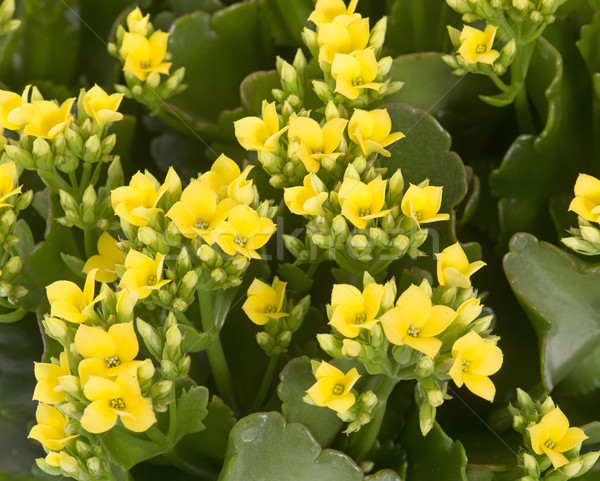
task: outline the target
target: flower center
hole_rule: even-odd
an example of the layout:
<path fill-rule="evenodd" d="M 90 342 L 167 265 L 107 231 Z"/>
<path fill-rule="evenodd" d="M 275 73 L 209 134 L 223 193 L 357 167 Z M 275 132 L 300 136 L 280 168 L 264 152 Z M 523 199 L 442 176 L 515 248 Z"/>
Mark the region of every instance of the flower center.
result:
<path fill-rule="evenodd" d="M 111 408 L 121 410 L 126 408 L 125 401 L 121 398 L 117 398 L 109 401 L 109 404 Z"/>
<path fill-rule="evenodd" d="M 359 217 L 362 217 L 370 215 L 371 212 L 369 208 L 364 208 L 359 210 Z"/>
<path fill-rule="evenodd" d="M 206 230 L 208 226 L 208 223 L 200 220 L 197 220 L 194 226 L 196 228 L 200 230 Z"/>
<path fill-rule="evenodd" d="M 413 213 L 413 214 L 417 221 L 419 222 L 423 220 L 423 213 L 421 211 L 417 211 Z"/>
<path fill-rule="evenodd" d="M 150 286 L 155 285 L 157 282 L 157 278 L 155 275 L 151 275 L 147 277 L 147 284 Z"/>
<path fill-rule="evenodd" d="M 363 80 L 362 77 L 356 77 L 352 79 L 352 85 L 356 87 L 360 86 L 363 84 Z"/>
<path fill-rule="evenodd" d="M 468 372 L 469 370 L 469 361 L 465 360 L 463 360 L 462 363 L 462 371 L 464 372 Z"/>
<path fill-rule="evenodd" d="M 241 235 L 237 235 L 234 241 L 235 243 L 236 244 L 243 247 L 245 246 L 247 242 L 247 238 L 242 237 Z"/>
<path fill-rule="evenodd" d="M 355 319 L 355 323 L 358 324 L 362 324 L 366 322 L 367 318 L 367 316 L 365 312 L 361 312 L 363 313 L 356 314 Z"/>
<path fill-rule="evenodd" d="M 476 53 L 481 54 L 485 53 L 487 49 L 486 45 L 484 44 L 478 44 L 476 47 Z"/>
<path fill-rule="evenodd" d="M 118 366 L 121 363 L 117 355 L 114 356 L 108 357 L 105 358 L 106 365 L 110 368 Z"/>
<path fill-rule="evenodd" d="M 420 333 L 420 329 L 418 329 L 415 327 L 411 325 L 408 330 L 407 332 L 409 336 L 414 337 L 418 337 Z"/>
<path fill-rule="evenodd" d="M 140 63 L 140 67 L 143 69 L 147 69 L 151 68 L 151 63 L 148 61 L 144 62 L 142 62 Z"/>
<path fill-rule="evenodd" d="M 555 447 L 555 443 L 551 440 L 547 440 L 544 444 L 547 448 L 552 449 Z"/>
<path fill-rule="evenodd" d="M 265 313 L 275 313 L 277 312 L 277 308 L 276 306 L 272 306 L 268 305 L 270 306 L 266 306 L 265 311 Z"/>
<path fill-rule="evenodd" d="M 344 393 L 344 385 L 340 384 L 336 384 L 333 389 L 333 394 L 338 396 Z"/>

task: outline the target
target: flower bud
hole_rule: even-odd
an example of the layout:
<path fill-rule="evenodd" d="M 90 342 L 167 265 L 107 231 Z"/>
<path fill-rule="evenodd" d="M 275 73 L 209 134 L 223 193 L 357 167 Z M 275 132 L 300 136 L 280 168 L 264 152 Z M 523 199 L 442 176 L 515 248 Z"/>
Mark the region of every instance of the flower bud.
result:
<path fill-rule="evenodd" d="M 68 455 L 65 451 L 60 451 L 60 468 L 67 473 L 72 474 L 77 473 L 78 469 L 77 459 L 72 456 Z"/>
<path fill-rule="evenodd" d="M 583 474 L 589 470 L 595 465 L 597 461 L 600 456 L 600 451 L 595 451 L 597 452 L 590 452 L 583 455 L 582 455 L 580 459 L 582 460 L 583 464 L 581 470 L 581 474 Z"/>
<path fill-rule="evenodd" d="M 47 333 L 52 337 L 60 342 L 66 341 L 68 336 L 68 331 L 65 322 L 57 318 L 51 317 L 45 317 L 42 323 Z"/>
<path fill-rule="evenodd" d="M 146 346 L 152 355 L 157 359 L 162 359 L 163 341 L 156 331 L 151 325 L 139 318 L 137 318 L 136 323 L 137 328 Z"/>
<path fill-rule="evenodd" d="M 325 104 L 333 100 L 334 96 L 333 92 L 329 86 L 325 82 L 321 81 L 313 80 L 312 85 L 313 85 L 313 89 L 318 98 Z"/>
<path fill-rule="evenodd" d="M 216 253 L 213 248 L 206 244 L 204 244 L 198 249 L 197 253 L 198 257 L 204 262 L 208 264 L 212 263 L 215 259 L 216 257 Z"/>
<path fill-rule="evenodd" d="M 147 246 L 157 246 L 159 241 L 158 235 L 156 231 L 150 227 L 146 226 L 141 226 L 138 231 L 137 236 L 138 241 Z"/>
<path fill-rule="evenodd" d="M 387 27 L 387 17 L 384 17 L 379 20 L 371 30 L 368 46 L 373 48 L 377 57 L 380 54 L 385 38 Z"/>
<path fill-rule="evenodd" d="M 523 466 L 529 475 L 530 475 L 537 479 L 540 473 L 540 469 L 535 457 L 527 453 L 523 453 Z"/>
<path fill-rule="evenodd" d="M 317 334 L 317 340 L 322 350 L 329 354 L 335 351 L 336 347 L 336 340 L 334 336 L 330 334 Z"/>
<path fill-rule="evenodd" d="M 58 378 L 58 382 L 63 389 L 65 391 L 69 394 L 75 394 L 81 390 L 81 385 L 78 377 L 71 375 L 66 375 Z"/>
<path fill-rule="evenodd" d="M 266 352 L 270 352 L 273 348 L 275 344 L 273 338 L 267 333 L 263 331 L 256 333 L 256 338 L 257 342 L 262 349 Z"/>
<path fill-rule="evenodd" d="M 106 188 L 110 191 L 124 184 L 124 175 L 119 156 L 115 156 L 111 162 L 108 168 L 107 173 L 107 177 Z"/>
<path fill-rule="evenodd" d="M 580 459 L 573 459 L 569 463 L 565 465 L 560 468 L 561 473 L 569 478 L 574 477 L 579 473 L 583 465 L 583 461 Z"/>
<path fill-rule="evenodd" d="M 542 417 L 548 413 L 554 409 L 555 409 L 555 405 L 551 397 L 549 396 L 548 395 L 542 404 L 540 409 Z"/>
<path fill-rule="evenodd" d="M 398 250 L 401 254 L 405 253 L 410 245 L 410 240 L 407 236 L 403 235 L 398 235 L 393 239 L 392 244 L 394 248 Z"/>
<path fill-rule="evenodd" d="M 318 38 L 316 32 L 305 27 L 303 30 L 301 35 L 303 43 L 312 51 L 313 50 L 318 49 Z"/>
<path fill-rule="evenodd" d="M 10 144 L 6 144 L 4 149 L 9 158 L 25 169 L 28 170 L 35 170 L 36 166 L 33 158 L 31 154 L 25 150 L 16 146 Z"/>
<path fill-rule="evenodd" d="M 425 437 L 433 427 L 435 422 L 436 408 L 434 407 L 426 401 L 423 401 L 420 406 L 419 411 L 419 418 L 420 430 Z"/>
<path fill-rule="evenodd" d="M 366 236 L 361 234 L 357 234 L 352 237 L 350 243 L 352 248 L 353 248 L 360 251 L 365 249 L 369 247 L 369 241 Z"/>
<path fill-rule="evenodd" d="M 514 8 L 520 11 L 522 11 L 528 8 L 529 6 L 529 0 L 512 0 L 512 4 Z"/>
<path fill-rule="evenodd" d="M 175 363 L 167 359 L 163 359 L 161 362 L 161 370 L 164 377 L 168 380 L 176 379 L 180 375 L 176 367 Z M 157 385 L 154 385 L 152 389 L 154 389 Z"/>
<path fill-rule="evenodd" d="M 99 458 L 97 457 L 91 457 L 86 460 L 86 465 L 88 469 L 94 478 L 98 478 L 102 473 L 103 472 L 101 462 Z"/>
<path fill-rule="evenodd" d="M 101 145 L 101 151 L 102 155 L 107 155 L 111 153 L 114 148 L 115 147 L 117 138 L 116 139 L 116 134 L 111 134 L 102 140 Z"/>
<path fill-rule="evenodd" d="M 432 375 L 435 368 L 435 362 L 431 358 L 427 356 L 422 356 L 418 362 L 416 368 L 416 373 L 418 377 L 422 379 L 427 378 Z"/>
<path fill-rule="evenodd" d="M 177 325 L 173 325 L 166 331 L 166 342 L 168 347 L 173 348 L 177 348 L 180 346 L 182 339 L 181 333 Z"/>
<path fill-rule="evenodd" d="M 354 340 L 350 339 L 343 339 L 342 344 L 342 349 L 341 351 L 344 356 L 353 357 L 359 357 L 362 351 L 362 347 L 360 343 Z"/>
<path fill-rule="evenodd" d="M 212 270 L 210 274 L 213 281 L 217 283 L 221 283 L 225 281 L 227 278 L 227 274 L 225 270 L 221 268 L 217 268 Z"/>
<path fill-rule="evenodd" d="M 138 368 L 138 378 L 141 384 L 153 378 L 155 371 L 154 365 L 150 359 L 145 359 L 142 363 Z"/>

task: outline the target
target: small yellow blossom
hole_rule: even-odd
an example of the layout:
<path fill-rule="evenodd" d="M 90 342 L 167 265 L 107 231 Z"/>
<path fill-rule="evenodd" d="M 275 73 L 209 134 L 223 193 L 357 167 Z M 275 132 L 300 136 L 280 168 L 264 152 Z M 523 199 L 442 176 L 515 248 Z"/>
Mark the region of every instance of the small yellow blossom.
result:
<path fill-rule="evenodd" d="M 117 292 L 117 296 L 116 311 L 118 319 L 127 318 L 132 315 L 133 311 L 138 299 L 137 293 L 124 290 L 120 290 L 122 291 Z"/>
<path fill-rule="evenodd" d="M 269 103 L 265 100 L 262 105 L 262 119 L 258 117 L 247 117 L 234 122 L 235 134 L 237 139 L 241 146 L 247 150 L 264 151 L 273 152 L 277 150 L 279 145 L 279 137 L 289 128 L 286 126 L 280 129 L 279 117 L 276 110 L 275 102 Z"/>
<path fill-rule="evenodd" d="M 316 216 L 321 210 L 322 203 L 328 198 L 328 192 L 324 191 L 325 187 L 316 174 L 312 173 L 305 176 L 303 182 L 303 186 L 284 188 L 284 201 L 291 212 L 298 215 L 307 215 Z"/>
<path fill-rule="evenodd" d="M 114 381 L 98 376 L 90 376 L 83 390 L 84 394 L 88 400 L 93 401 L 85 408 L 81 421 L 82 427 L 90 433 L 97 434 L 105 432 L 112 428 L 120 417 L 123 424 L 127 429 L 136 432 L 144 432 L 156 422 L 156 418 L 149 400 L 142 397 L 141 392 L 137 378 L 129 375 L 120 375 Z"/>
<path fill-rule="evenodd" d="M 323 158 L 327 157 L 333 160 L 337 159 L 343 152 L 335 152 L 342 139 L 343 133 L 348 122 L 346 119 L 338 118 L 330 120 L 321 127 L 315 120 L 305 117 L 294 117 L 289 119 L 289 126 L 288 137 L 290 142 L 294 141 L 299 143 L 299 147 L 296 154 L 300 159 L 309 173 L 316 173 L 319 169 Z"/>
<path fill-rule="evenodd" d="M 479 317 L 483 309 L 483 305 L 481 305 L 479 298 L 473 298 L 465 301 L 456 309 L 457 317 L 455 321 L 456 325 L 464 327 L 470 324 Z"/>
<path fill-rule="evenodd" d="M 125 266 L 126 270 L 121 279 L 118 287 L 136 294 L 139 299 L 144 299 L 149 296 L 153 290 L 157 290 L 171 281 L 162 279 L 162 275 L 164 259 L 164 255 L 160 253 L 156 253 L 156 258 L 154 259 L 132 249 L 128 253 L 125 259 Z"/>
<path fill-rule="evenodd" d="M 571 449 L 583 441 L 588 437 L 581 428 L 575 427 L 569 427 L 569 421 L 558 406 L 543 416 L 539 423 L 527 428 L 531 439 L 531 445 L 535 453 L 540 455 L 546 454 L 556 469 L 567 464 L 569 461 L 563 453 Z"/>
<path fill-rule="evenodd" d="M 115 93 L 109 96 L 99 85 L 95 85 L 90 90 L 86 92 L 83 102 L 86 114 L 93 119 L 101 127 L 109 123 L 121 120 L 124 116 L 117 111 L 123 98 L 124 94 L 120 93 Z"/>
<path fill-rule="evenodd" d="M 430 297 L 424 289 L 412 284 L 398 299 L 395 307 L 391 309 L 381 316 L 380 320 L 387 338 L 394 345 L 407 345 L 412 348 L 423 353 L 431 358 L 435 357 L 442 345 L 442 341 L 435 337 L 446 329 L 456 317 L 456 312 L 447 306 L 439 305 L 433 305 Z"/>
<path fill-rule="evenodd" d="M 323 23 L 328 22 L 332 22 L 334 18 L 340 15 L 351 15 L 355 12 L 358 0 L 350 0 L 350 1 L 347 7 L 343 0 L 317 0 L 314 11 L 309 16 L 308 20 L 313 22 L 318 27 Z"/>
<path fill-rule="evenodd" d="M 117 248 L 117 240 L 112 237 L 108 232 L 103 232 L 99 238 L 97 243 L 97 247 L 99 254 L 90 257 L 85 264 L 82 271 L 87 274 L 93 269 L 97 269 L 96 280 L 99 282 L 104 282 L 108 283 L 113 282 L 118 278 L 115 268 L 115 264 L 122 264 L 124 259 L 123 253 Z"/>
<path fill-rule="evenodd" d="M 401 209 L 404 215 L 414 218 L 418 224 L 435 222 L 440 221 L 444 221 L 449 219 L 449 214 L 439 212 L 441 205 L 443 187 L 429 186 L 421 187 L 411 184 L 401 200 Z"/>
<path fill-rule="evenodd" d="M 141 10 L 137 7 L 129 13 L 126 20 L 129 32 L 138 34 L 144 36 L 146 36 L 148 32 L 149 14 L 143 16 Z"/>
<path fill-rule="evenodd" d="M 340 188 L 338 196 L 342 215 L 358 228 L 362 229 L 366 228 L 369 220 L 385 216 L 390 210 L 382 210 L 385 198 L 386 182 L 378 177 L 367 184 L 352 178 L 345 178 Z"/>
<path fill-rule="evenodd" d="M 114 377 L 126 373 L 130 375 L 135 375 L 142 361 L 134 361 L 139 351 L 139 345 L 132 322 L 113 324 L 107 331 L 98 327 L 90 327 L 84 324 L 80 325 L 75 336 L 74 343 L 76 350 L 85 359 L 79 363 L 78 371 L 82 387 L 86 385 L 87 381 L 91 375 L 103 377 Z"/>
<path fill-rule="evenodd" d="M 192 180 L 186 189 L 182 192 L 181 200 L 175 203 L 167 213 L 166 217 L 170 218 L 185 237 L 192 238 L 199 236 L 206 238 L 211 235 L 211 231 L 222 221 L 225 220 L 229 212 L 237 203 L 234 199 L 227 198 L 219 202 L 217 195 L 208 183 L 198 180 Z"/>
<path fill-rule="evenodd" d="M 123 71 L 131 73 L 141 81 L 145 81 L 151 72 L 156 72 L 167 75 L 172 64 L 164 61 L 167 50 L 167 45 L 169 34 L 161 31 L 155 31 L 149 39 L 138 33 L 126 32 L 123 37 L 123 40 L 120 52 L 125 61 Z"/>
<path fill-rule="evenodd" d="M 335 54 L 331 67 L 331 74 L 336 82 L 335 92 L 339 93 L 351 100 L 357 99 L 360 94 L 360 89 L 369 89 L 378 91 L 384 84 L 374 81 L 377 76 L 378 68 L 376 56 L 372 48 L 357 51 L 350 54 Z"/>
<path fill-rule="evenodd" d="M 46 287 L 46 292 L 51 308 L 51 316 L 60 318 L 75 323 L 81 323 L 87 320 L 94 311 L 94 305 L 105 297 L 105 292 L 100 292 L 94 299 L 95 280 L 97 269 L 92 269 L 87 274 L 83 292 L 76 283 L 68 281 L 57 281 Z"/>
<path fill-rule="evenodd" d="M 248 290 L 248 296 L 242 308 L 251 321 L 258 325 L 264 325 L 271 319 L 278 319 L 290 315 L 281 311 L 285 297 L 285 291 L 287 283 L 275 279 L 272 287 L 258 279 L 254 279 Z"/>
<path fill-rule="evenodd" d="M 23 115 L 24 113 L 28 113 L 29 105 L 27 102 L 27 97 L 30 87 L 31 86 L 27 86 L 22 96 L 10 91 L 0 90 L 0 126 L 6 129 L 16 131 L 22 128 L 28 119 L 28 115 Z M 25 111 L 21 107 L 26 106 Z"/>
<path fill-rule="evenodd" d="M 241 254 L 246 257 L 260 259 L 260 255 L 255 251 L 266 244 L 275 230 L 276 226 L 271 219 L 264 217 L 260 217 L 258 213 L 249 207 L 243 204 L 235 207 L 229 211 L 228 220 L 220 222 L 213 231 L 212 239 L 212 243 L 216 242 L 223 251 L 229 255 Z"/>
<path fill-rule="evenodd" d="M 371 283 L 366 286 L 362 293 L 354 286 L 347 284 L 337 284 L 333 286 L 331 302 L 332 311 L 333 311 L 329 324 L 331 325 L 344 336 L 350 338 L 356 338 L 359 334 L 361 329 L 371 330 L 377 323 L 377 314 L 379 310 L 385 287 L 376 283 Z"/>
<path fill-rule="evenodd" d="M 49 139 L 54 139 L 58 134 L 63 132 L 73 119 L 70 111 L 76 98 L 69 98 L 60 106 L 52 101 L 40 100 L 32 102 L 31 107 L 31 111 L 28 122 L 25 126 L 23 133 L 26 136 L 34 136 Z"/>
<path fill-rule="evenodd" d="M 600 222 L 600 180 L 592 176 L 585 174 L 579 174 L 574 189 L 575 197 L 571 202 L 569 206 L 569 210 L 574 212 L 588 221 L 593 222 Z"/>
<path fill-rule="evenodd" d="M 440 253 L 436 254 L 437 260 L 437 274 L 439 285 L 455 286 L 463 288 L 467 288 L 471 287 L 470 276 L 477 271 L 486 265 L 484 261 L 476 261 L 470 264 L 466 255 L 458 242 L 446 248 Z"/>
<path fill-rule="evenodd" d="M 317 40 L 320 48 L 318 60 L 331 64 L 335 54 L 349 54 L 366 48 L 369 40 L 369 20 L 360 16 L 358 13 L 351 15 L 340 15 L 334 18 L 331 22 L 323 23 L 319 27 Z"/>
<path fill-rule="evenodd" d="M 15 195 L 21 193 L 22 186 L 17 187 L 18 175 L 18 171 L 15 163 L 12 161 L 0 164 L 0 207 L 11 206 L 12 204 L 6 201 Z"/>
<path fill-rule="evenodd" d="M 65 434 L 65 428 L 67 424 L 67 418 L 59 411 L 55 408 L 47 404 L 39 403 L 36 412 L 36 419 L 37 423 L 31 430 L 28 437 L 36 440 L 49 450 L 58 451 L 62 450 L 68 441 L 78 436 Z"/>
<path fill-rule="evenodd" d="M 324 406 L 342 414 L 352 407 L 356 400 L 354 394 L 350 391 L 360 376 L 356 368 L 353 368 L 345 374 L 338 369 L 324 361 L 319 366 L 315 374 L 317 381 L 313 386 L 306 391 L 309 399 L 318 406 Z"/>
<path fill-rule="evenodd" d="M 59 452 L 50 451 L 44 460 L 50 465 L 61 469 L 67 473 L 75 473 L 78 468 L 78 464 L 77 459 L 70 455 L 64 450 Z"/>
<path fill-rule="evenodd" d="M 487 64 L 493 64 L 495 60 L 499 57 L 499 52 L 491 48 L 493 44 L 497 29 L 495 26 L 488 25 L 483 31 L 465 25 L 460 35 L 461 46 L 459 47 L 458 52 L 467 63 L 472 64 L 479 62 Z"/>
<path fill-rule="evenodd" d="M 491 342 L 486 341 L 473 330 L 454 342 L 452 349 L 452 354 L 454 361 L 449 374 L 459 388 L 464 383 L 471 392 L 491 402 L 495 395 L 495 387 L 489 376 L 497 372 L 501 367 L 503 360 L 503 355 L 501 349 Z"/>
<path fill-rule="evenodd" d="M 157 189 L 149 177 L 138 171 L 132 178 L 128 186 L 121 186 L 111 191 L 111 202 L 115 214 L 130 224 L 137 226 L 146 226 L 152 217 L 162 210 L 156 207 L 161 197 L 167 190 L 168 186 L 164 184 Z"/>
<path fill-rule="evenodd" d="M 69 358 L 67 352 L 63 351 L 59 357 L 59 364 L 34 362 L 34 372 L 37 382 L 32 399 L 49 404 L 57 404 L 64 400 L 67 394 L 61 386 L 59 380 L 60 377 L 70 375 Z"/>
<path fill-rule="evenodd" d="M 200 176 L 199 180 L 208 183 L 210 186 L 221 199 L 228 197 L 233 198 L 238 202 L 246 204 L 250 204 L 255 196 L 252 192 L 252 199 L 248 202 L 241 202 L 236 200 L 235 197 L 240 197 L 240 193 L 236 194 L 236 190 L 244 189 L 253 182 L 247 180 L 248 175 L 254 166 L 248 166 L 242 171 L 236 162 L 222 153 L 213 164 L 210 171 L 206 172 Z"/>
<path fill-rule="evenodd" d="M 348 131 L 350 140 L 359 145 L 364 155 L 369 155 L 375 152 L 388 158 L 391 154 L 383 148 L 405 137 L 402 132 L 391 133 L 391 120 L 386 109 L 376 109 L 369 111 L 354 109 L 354 112 L 349 122 Z"/>

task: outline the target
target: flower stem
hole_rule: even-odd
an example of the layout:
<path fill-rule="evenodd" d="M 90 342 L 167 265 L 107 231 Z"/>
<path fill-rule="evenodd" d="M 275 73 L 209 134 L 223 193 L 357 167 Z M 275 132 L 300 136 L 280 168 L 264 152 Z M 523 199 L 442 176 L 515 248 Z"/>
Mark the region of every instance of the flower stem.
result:
<path fill-rule="evenodd" d="M 378 404 L 374 415 L 370 423 L 364 427 L 357 433 L 353 437 L 350 444 L 350 452 L 355 461 L 359 462 L 365 459 L 371 450 L 379 434 L 383 421 L 389 396 L 395 387 L 399 380 L 397 378 L 385 375 L 376 392 L 378 399 Z"/>
<path fill-rule="evenodd" d="M 259 410 L 262 406 L 266 400 L 271 386 L 273 381 L 273 377 L 276 372 L 278 361 L 279 355 L 274 355 L 276 356 L 271 356 L 264 376 L 260 387 L 257 395 L 250 409 L 250 412 L 255 412 Z"/>
<path fill-rule="evenodd" d="M 95 229 L 84 229 L 84 240 L 85 254 L 88 259 L 96 253 L 96 249 L 97 239 L 95 235 Z"/>
<path fill-rule="evenodd" d="M 208 347 L 207 352 L 208 359 L 216 386 L 220 395 L 236 414 L 240 413 L 235 397 L 233 386 L 233 379 L 224 353 L 219 334 L 217 333 L 212 344 Z M 200 287 L 197 290 L 198 299 L 201 315 L 201 321 L 203 332 L 210 332 L 215 330 L 220 331 L 219 327 L 216 327 L 211 292 Z"/>
<path fill-rule="evenodd" d="M 511 68 L 511 85 L 515 87 L 518 91 L 515 100 L 515 107 L 519 129 L 522 134 L 535 134 L 535 127 L 529 101 L 525 82 L 531 57 L 535 48 L 535 42 L 525 44 L 519 44 L 515 58 Z"/>

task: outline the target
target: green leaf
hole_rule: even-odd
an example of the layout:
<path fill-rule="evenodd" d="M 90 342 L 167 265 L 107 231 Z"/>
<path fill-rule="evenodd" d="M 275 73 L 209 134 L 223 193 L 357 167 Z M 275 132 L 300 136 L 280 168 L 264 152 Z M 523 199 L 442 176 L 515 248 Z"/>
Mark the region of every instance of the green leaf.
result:
<path fill-rule="evenodd" d="M 600 341 L 600 269 L 586 269 L 587 264 L 569 255 L 556 247 L 538 240 L 530 234 L 516 234 L 510 242 L 510 251 L 504 259 L 505 271 L 514 293 L 528 316 L 535 329 L 540 347 L 542 376 L 545 387 L 549 391 L 579 365 L 581 361 L 595 349 Z"/>
<path fill-rule="evenodd" d="M 103 434 L 100 440 L 102 447 L 115 463 L 124 469 L 129 470 L 138 463 L 152 458 L 164 452 L 163 448 L 141 436 L 136 435 L 130 431 L 118 425 L 109 431 Z"/>
<path fill-rule="evenodd" d="M 314 0 L 263 0 L 261 7 L 261 15 L 269 31 L 277 45 L 285 45 L 295 47 L 300 47 L 303 45 L 301 37 L 301 33 L 304 27 L 307 23 L 307 19 L 314 8 Z"/>
<path fill-rule="evenodd" d="M 200 332 L 196 329 L 194 327 L 183 324 L 179 324 L 179 328 L 184 337 L 183 338 L 183 352 L 190 353 L 199 352 L 208 348 L 213 343 L 213 336 L 209 335 L 209 333 Z"/>
<path fill-rule="evenodd" d="M 203 421 L 207 415 L 208 389 L 204 386 L 195 386 L 186 391 L 182 391 L 177 400 L 177 429 L 174 441 L 172 442 L 177 443 L 184 435 L 201 431 L 205 428 Z"/>
<path fill-rule="evenodd" d="M 402 478 L 398 474 L 391 470 L 386 469 L 369 476 L 365 477 L 365 481 L 402 481 Z"/>
<path fill-rule="evenodd" d="M 189 86 L 183 93 L 173 98 L 172 104 L 189 115 L 199 124 L 216 122 L 220 113 L 224 110 L 233 108 L 239 105 L 239 84 L 248 74 L 270 66 L 271 58 L 271 45 L 263 34 L 256 0 L 232 5 L 228 9 L 218 10 L 213 16 L 201 11 L 180 18 L 173 24 L 169 41 L 168 49 L 173 57 L 173 71 L 182 66 L 186 67 L 185 83 Z"/>
<path fill-rule="evenodd" d="M 13 234 L 19 237 L 20 241 L 15 247 L 16 252 L 20 257 L 22 261 L 35 245 L 35 241 L 33 235 L 29 226 L 25 220 L 19 219 L 15 225 L 13 232 Z"/>
<path fill-rule="evenodd" d="M 389 169 L 390 174 L 400 167 L 406 184 L 410 183 L 417 184 L 426 179 L 430 179 L 430 185 L 443 187 L 442 203 L 446 210 L 458 204 L 467 193 L 467 182 L 465 168 L 459 156 L 454 152 L 450 151 L 451 143 L 450 136 L 433 117 L 426 112 L 411 106 L 403 104 L 388 104 L 387 108 L 392 121 L 392 132 L 401 131 L 407 136 L 388 147 L 391 157 L 382 159 L 381 164 Z"/>
<path fill-rule="evenodd" d="M 200 10 L 211 14 L 225 6 L 218 0 L 173 0 L 172 5 L 173 13 L 177 16 L 181 16 L 186 14 L 190 14 L 196 11 Z"/>
<path fill-rule="evenodd" d="M 26 309 L 20 308 L 14 309 L 14 311 L 2 314 L 0 314 L 0 323 L 4 323 L 6 324 L 16 322 L 24 318 L 27 313 Z"/>
<path fill-rule="evenodd" d="M 61 253 L 61 258 L 72 274 L 76 275 L 80 279 L 85 279 L 86 275 L 83 273 L 83 269 L 85 262 L 81 259 L 75 256 L 69 254 Z"/>
<path fill-rule="evenodd" d="M 247 76 L 242 82 L 240 86 L 240 91 L 242 106 L 248 115 L 257 116 L 262 116 L 262 100 L 273 101 L 272 89 L 280 88 L 280 82 L 278 74 L 276 70 L 269 71 L 263 71 L 255 72 Z"/>
<path fill-rule="evenodd" d="M 582 427 L 585 433 L 588 437 L 588 439 L 584 440 L 582 444 L 589 445 L 596 444 L 600 443 L 600 421 L 594 421 Z"/>
<path fill-rule="evenodd" d="M 328 449 L 323 450 L 305 426 L 297 423 L 286 424 L 285 419 L 277 412 L 251 414 L 238 422 L 231 432 L 226 460 L 218 480 L 223 481 L 246 481 L 250 479 L 265 481 L 279 481 L 284 478 L 288 481 L 305 481 L 311 479 L 322 481 L 363 481 L 363 471 L 347 456 L 340 452 Z"/>
<path fill-rule="evenodd" d="M 281 279 L 288 282 L 288 288 L 302 293 L 309 291 L 313 284 L 314 280 L 308 277 L 308 276 L 301 268 L 296 265 L 288 263 L 279 264 L 278 273 Z"/>
<path fill-rule="evenodd" d="M 282 412 L 288 422 L 298 422 L 303 424 L 307 427 L 318 442 L 324 447 L 329 447 L 344 424 L 331 409 L 324 407 L 314 406 L 303 401 L 306 391 L 316 382 L 311 367 L 310 359 L 304 356 L 291 360 L 282 371 L 280 375 L 281 382 L 278 389 L 278 393 L 282 403 Z"/>

